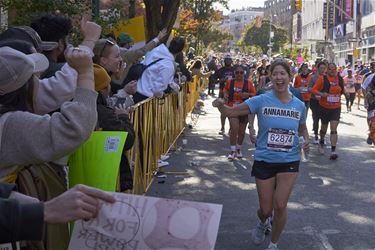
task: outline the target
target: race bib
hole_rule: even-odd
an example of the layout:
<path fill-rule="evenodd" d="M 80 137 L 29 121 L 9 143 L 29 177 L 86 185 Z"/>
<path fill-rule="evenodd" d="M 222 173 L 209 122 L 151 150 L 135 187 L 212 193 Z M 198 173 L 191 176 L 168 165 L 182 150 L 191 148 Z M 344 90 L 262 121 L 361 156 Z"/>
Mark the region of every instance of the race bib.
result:
<path fill-rule="evenodd" d="M 300 90 L 301 93 L 308 93 L 308 87 L 301 87 Z"/>
<path fill-rule="evenodd" d="M 278 151 L 287 152 L 291 151 L 293 146 L 295 134 L 296 133 L 292 130 L 276 128 L 270 128 L 268 131 L 267 145 L 267 149 L 274 151 Z"/>
<path fill-rule="evenodd" d="M 327 98 L 327 102 L 330 103 L 336 103 L 340 102 L 340 96 L 338 95 L 328 95 Z"/>

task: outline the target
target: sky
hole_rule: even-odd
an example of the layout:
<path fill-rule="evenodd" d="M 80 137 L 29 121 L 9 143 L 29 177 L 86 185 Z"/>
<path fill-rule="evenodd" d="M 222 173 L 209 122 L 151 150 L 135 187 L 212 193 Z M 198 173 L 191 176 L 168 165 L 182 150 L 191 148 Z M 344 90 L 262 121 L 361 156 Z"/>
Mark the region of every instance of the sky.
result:
<path fill-rule="evenodd" d="M 228 2 L 229 10 L 225 9 L 222 5 L 217 4 L 215 7 L 219 9 L 224 11 L 224 14 L 226 14 L 230 13 L 230 10 L 233 9 L 240 9 L 243 7 L 263 7 L 264 5 L 264 0 L 229 0 Z"/>

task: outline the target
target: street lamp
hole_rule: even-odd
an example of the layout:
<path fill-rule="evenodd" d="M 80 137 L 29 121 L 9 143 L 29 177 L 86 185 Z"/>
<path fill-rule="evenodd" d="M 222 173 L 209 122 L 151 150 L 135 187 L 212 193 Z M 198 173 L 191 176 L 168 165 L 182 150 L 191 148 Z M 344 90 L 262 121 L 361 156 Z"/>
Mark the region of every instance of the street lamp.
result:
<path fill-rule="evenodd" d="M 273 46 L 272 42 L 273 34 L 272 29 L 272 25 L 273 17 L 274 17 L 278 16 L 275 14 L 271 14 L 270 17 L 269 32 L 269 43 L 268 45 L 269 49 L 267 53 L 269 57 L 270 56 L 272 55 L 272 46 Z"/>

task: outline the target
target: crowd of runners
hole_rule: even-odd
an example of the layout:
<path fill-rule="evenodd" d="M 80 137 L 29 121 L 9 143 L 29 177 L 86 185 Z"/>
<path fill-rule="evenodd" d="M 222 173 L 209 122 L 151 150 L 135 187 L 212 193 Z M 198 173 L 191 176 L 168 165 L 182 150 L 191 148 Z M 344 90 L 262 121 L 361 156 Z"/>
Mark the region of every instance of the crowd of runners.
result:
<path fill-rule="evenodd" d="M 219 97 L 213 102 L 213 106 L 218 108 L 221 113 L 221 127 L 220 134 L 225 134 L 225 118 L 229 119 L 229 130 L 230 152 L 228 156 L 228 161 L 243 157 L 241 150 L 247 123 L 251 142 L 255 144 L 255 151 L 251 174 L 255 177 L 259 201 L 259 208 L 257 212 L 259 221 L 252 233 L 252 239 L 255 244 L 261 244 L 265 239 L 265 235 L 271 231 L 271 239 L 267 250 L 278 249 L 277 244 L 286 222 L 286 207 L 298 173 L 301 157 L 301 149 L 307 154 L 310 149 L 309 145 L 310 137 L 308 133 L 308 127 L 313 130 L 312 142 L 318 145 L 319 154 L 324 155 L 327 131 L 329 125 L 330 160 L 336 160 L 338 156 L 336 149 L 341 111 L 341 97 L 345 96 L 346 112 L 351 112 L 354 101 L 357 96 L 356 109 L 367 109 L 369 127 L 368 144 L 375 144 L 374 131 L 374 111 L 375 61 L 367 66 L 358 64 L 353 67 L 349 64 L 345 67 L 338 67 L 335 63 L 324 60 L 317 60 L 312 66 L 307 63 L 295 64 L 292 60 L 260 58 L 257 62 L 254 58 L 250 64 L 244 63 L 247 59 L 242 59 L 242 64 L 236 60 L 236 64 L 232 65 L 233 61 L 228 54 L 224 59 L 223 66 L 214 73 L 210 79 L 211 87 L 217 80 L 219 84 Z M 306 125 L 306 120 L 310 108 L 314 124 Z M 257 134 L 254 128 L 254 121 L 255 115 L 258 121 Z M 211 91 L 209 94 L 216 94 Z"/>

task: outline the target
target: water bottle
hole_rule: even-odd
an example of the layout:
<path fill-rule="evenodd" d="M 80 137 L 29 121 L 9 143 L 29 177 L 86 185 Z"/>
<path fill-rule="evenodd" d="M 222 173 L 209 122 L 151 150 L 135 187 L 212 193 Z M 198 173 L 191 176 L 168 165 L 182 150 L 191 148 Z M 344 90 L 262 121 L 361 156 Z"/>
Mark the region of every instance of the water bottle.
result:
<path fill-rule="evenodd" d="M 301 158 L 302 162 L 307 162 L 308 160 L 308 152 L 306 152 L 303 148 L 303 146 L 305 142 L 305 140 L 303 136 L 300 136 L 299 139 L 299 144 L 301 151 Z"/>

